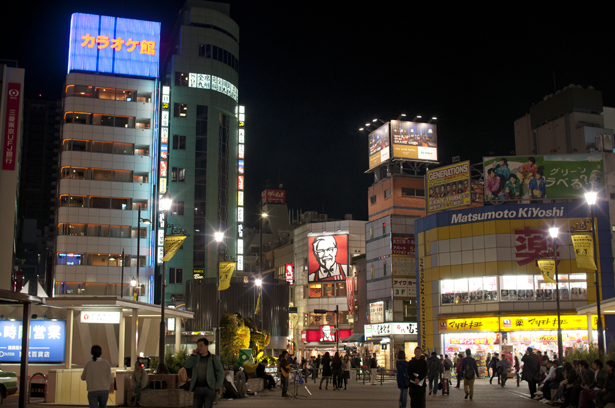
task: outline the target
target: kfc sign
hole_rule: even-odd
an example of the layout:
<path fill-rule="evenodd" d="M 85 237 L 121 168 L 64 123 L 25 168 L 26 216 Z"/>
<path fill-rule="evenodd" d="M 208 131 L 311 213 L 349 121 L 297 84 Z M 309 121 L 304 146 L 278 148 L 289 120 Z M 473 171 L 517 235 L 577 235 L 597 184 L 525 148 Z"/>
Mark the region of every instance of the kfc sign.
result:
<path fill-rule="evenodd" d="M 283 190 L 264 190 L 262 193 L 262 202 L 263 204 L 268 203 L 272 203 L 281 204 L 285 203 L 285 191 Z"/>
<path fill-rule="evenodd" d="M 291 286 L 293 283 L 293 264 L 285 264 L 285 272 L 286 282 L 290 284 Z"/>

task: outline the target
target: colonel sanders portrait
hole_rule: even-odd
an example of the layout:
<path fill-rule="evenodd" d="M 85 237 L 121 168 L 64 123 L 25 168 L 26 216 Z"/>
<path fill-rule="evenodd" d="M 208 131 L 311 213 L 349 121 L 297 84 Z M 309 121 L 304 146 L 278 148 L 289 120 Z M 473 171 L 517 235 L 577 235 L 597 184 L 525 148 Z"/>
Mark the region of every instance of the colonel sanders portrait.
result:
<path fill-rule="evenodd" d="M 309 282 L 330 281 L 335 281 L 344 280 L 347 275 L 347 265 L 338 263 L 337 259 L 338 249 L 338 244 L 334 236 L 323 236 L 319 237 L 316 237 L 312 243 L 311 250 L 314 257 L 318 264 L 318 268 L 309 272 L 308 278 Z"/>

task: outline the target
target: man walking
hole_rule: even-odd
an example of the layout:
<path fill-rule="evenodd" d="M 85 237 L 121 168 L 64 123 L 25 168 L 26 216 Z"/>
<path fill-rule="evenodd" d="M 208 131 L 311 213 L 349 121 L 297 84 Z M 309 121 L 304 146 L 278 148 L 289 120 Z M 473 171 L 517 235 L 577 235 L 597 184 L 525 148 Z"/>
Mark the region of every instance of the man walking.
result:
<path fill-rule="evenodd" d="M 377 364 L 376 353 L 373 353 L 373 356 L 370 361 L 371 381 L 371 385 L 377 385 L 375 384 L 377 373 Z"/>
<path fill-rule="evenodd" d="M 500 361 L 498 357 L 498 353 L 494 353 L 494 354 L 490 361 L 490 365 L 487 366 L 490 367 L 492 371 L 489 383 L 492 384 L 492 379 L 498 374 L 497 365 Z M 498 376 L 498 384 L 500 384 L 500 377 Z"/>
<path fill-rule="evenodd" d="M 453 365 L 453 364 L 448 355 L 449 354 L 446 354 L 443 362 L 444 374 L 444 378 L 448 381 L 449 385 L 452 385 L 452 379 L 451 372 Z"/>
<path fill-rule="evenodd" d="M 478 367 L 475 359 L 471 355 L 471 350 L 467 348 L 466 352 L 466 356 L 463 360 L 462 365 L 462 371 L 464 380 L 464 384 L 465 400 L 469 397 L 471 401 L 473 400 L 474 384 L 475 378 L 479 376 Z"/>
<path fill-rule="evenodd" d="M 533 353 L 533 349 L 530 347 L 528 347 L 526 353 L 522 359 L 523 364 L 522 380 L 527 380 L 531 398 L 535 398 L 537 381 L 536 379 L 540 371 L 540 363 L 539 359 L 537 355 Z"/>
<path fill-rule="evenodd" d="M 427 362 L 428 367 L 429 389 L 429 395 L 437 395 L 439 379 L 440 375 L 443 371 L 443 369 L 441 361 L 438 357 L 436 352 L 434 350 L 431 355 Z"/>
<path fill-rule="evenodd" d="M 193 408 L 212 408 L 216 392 L 216 388 L 222 387 L 224 379 L 224 371 L 221 363 L 217 356 L 212 354 L 208 350 L 209 342 L 206 338 L 202 338 L 197 341 L 197 348 L 192 351 L 192 355 L 187 359 L 184 366 L 187 370 L 192 369 L 192 376 L 189 391 L 194 392 L 193 403 Z"/>
<path fill-rule="evenodd" d="M 408 377 L 410 381 L 409 394 L 411 401 L 411 408 L 426 408 L 426 378 L 428 371 L 427 363 L 422 354 L 422 350 L 420 347 L 416 347 L 414 352 L 415 356 L 411 360 L 408 365 Z"/>

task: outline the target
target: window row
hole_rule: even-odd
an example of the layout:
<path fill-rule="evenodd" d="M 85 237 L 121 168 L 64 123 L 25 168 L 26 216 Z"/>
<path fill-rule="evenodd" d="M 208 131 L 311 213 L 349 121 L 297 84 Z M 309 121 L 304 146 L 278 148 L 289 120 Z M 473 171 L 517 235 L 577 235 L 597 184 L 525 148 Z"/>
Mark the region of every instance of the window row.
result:
<path fill-rule="evenodd" d="M 134 228 L 130 226 L 107 225 L 91 224 L 65 223 L 58 223 L 58 235 L 63 236 L 79 236 L 102 237 L 127 238 L 137 238 L 139 232 L 138 228 Z M 148 227 L 142 227 L 140 230 L 141 238 L 147 238 Z"/>
<path fill-rule="evenodd" d="M 57 265 L 68 265 L 72 266 L 77 265 L 102 266 L 107 266 L 122 267 L 122 258 L 121 254 L 80 253 L 67 253 L 59 252 L 57 255 Z M 137 258 L 138 257 L 124 254 L 123 263 L 128 267 L 137 267 Z M 146 256 L 141 256 L 139 259 L 140 267 L 146 267 Z"/>
<path fill-rule="evenodd" d="M 123 286 L 118 283 L 107 283 L 85 282 L 55 282 L 55 293 L 62 295 L 83 295 L 98 296 L 105 295 L 130 296 L 129 292 L 132 293 L 132 289 L 129 282 L 124 282 Z M 141 282 L 140 289 L 140 296 L 146 296 L 146 285 Z"/>
<path fill-rule="evenodd" d="M 424 197 L 425 195 L 425 190 L 423 189 L 406 188 L 402 188 L 401 191 L 401 195 L 405 197 Z"/>
<path fill-rule="evenodd" d="M 175 283 L 179 284 L 183 283 L 183 269 L 177 268 L 169 268 L 169 283 L 171 284 Z"/>
<path fill-rule="evenodd" d="M 113 100 L 131 102 L 137 102 L 152 103 L 152 92 L 145 92 L 133 90 L 109 88 L 103 87 L 96 87 L 84 85 L 67 85 L 65 92 L 65 96 L 74 96 L 90 98 L 95 98 L 109 100 Z"/>
<path fill-rule="evenodd" d="M 91 125 L 115 127 L 145 129 L 149 129 L 151 125 L 151 121 L 150 118 L 137 118 L 130 116 L 126 116 L 102 114 L 83 112 L 65 112 L 64 117 L 64 123 L 71 123 Z"/>
<path fill-rule="evenodd" d="M 326 314 L 309 313 L 309 325 L 311 326 L 318 325 L 316 326 L 325 325 L 335 325 L 335 312 L 331 312 Z M 347 311 L 339 311 L 339 324 L 348 324 L 349 322 L 348 320 L 349 314 Z"/>
<path fill-rule="evenodd" d="M 147 210 L 148 204 L 148 200 L 136 200 L 128 198 L 105 197 L 77 195 L 60 195 L 59 202 L 60 207 L 96 208 L 103 209 L 130 210 L 138 210 L 139 206 L 143 210 Z"/>
<path fill-rule="evenodd" d="M 214 45 L 208 44 L 199 44 L 199 56 L 203 57 L 217 60 L 229 66 L 238 72 L 238 60 L 232 53 Z"/>
<path fill-rule="evenodd" d="M 135 172 L 128 170 L 119 170 L 105 169 L 77 167 L 71 167 L 67 166 L 61 168 L 61 179 L 68 179 L 90 180 L 103 181 L 108 181 L 136 183 L 148 183 L 149 177 L 149 173 L 145 172 Z"/>
<path fill-rule="evenodd" d="M 555 283 L 546 283 L 542 275 L 507 275 L 498 277 L 496 276 L 458 279 L 441 281 L 441 305 L 507 301 L 555 301 L 557 296 Z M 559 292 L 560 300 L 587 300 L 587 289 L 586 274 L 559 274 Z"/>
<path fill-rule="evenodd" d="M 102 153 L 126 155 L 145 156 L 149 156 L 149 145 L 135 145 L 131 143 L 108 142 L 72 139 L 64 139 L 62 145 L 63 151 L 74 151 L 87 152 Z"/>
<path fill-rule="evenodd" d="M 337 297 L 346 296 L 346 282 L 338 282 L 334 283 L 325 283 L 309 284 L 309 291 L 306 297 L 314 298 L 327 297 Z"/>

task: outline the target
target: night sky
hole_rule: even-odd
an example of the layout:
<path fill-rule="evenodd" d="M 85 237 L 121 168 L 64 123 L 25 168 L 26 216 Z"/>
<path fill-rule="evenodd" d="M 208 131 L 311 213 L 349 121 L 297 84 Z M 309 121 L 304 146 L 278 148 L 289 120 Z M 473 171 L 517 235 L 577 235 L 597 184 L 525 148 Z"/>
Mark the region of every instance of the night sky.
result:
<path fill-rule="evenodd" d="M 585 15 L 582 8 L 566 9 L 559 12 L 522 9 L 504 10 L 482 9 L 467 3 L 459 9 L 424 8 L 416 3 L 371 2 L 364 5 L 348 2 L 291 2 L 231 1 L 231 17 L 240 25 L 240 104 L 246 105 L 246 180 L 248 213 L 254 220 L 261 189 L 283 183 L 290 208 L 323 212 L 338 219 L 351 212 L 355 219 L 367 219 L 367 190 L 374 177 L 363 173 L 368 167 L 367 133 L 357 130 L 375 117 L 387 121 L 405 112 L 409 118 L 438 116 L 439 163 L 447 165 L 456 154 L 477 164 L 485 154 L 508 155 L 514 150 L 513 121 L 527 113 L 533 103 L 571 83 L 602 90 L 605 106 L 615 106 L 615 78 L 612 22 L 597 9 Z M 83 2 L 69 0 L 60 2 L 12 2 L 15 13 L 3 12 L 0 20 L 3 39 L 0 58 L 19 60 L 19 66 L 26 69 L 26 96 L 59 99 L 66 72 L 70 15 L 75 11 L 162 22 L 163 41 L 170 32 L 183 0 L 121 1 L 112 0 Z"/>

